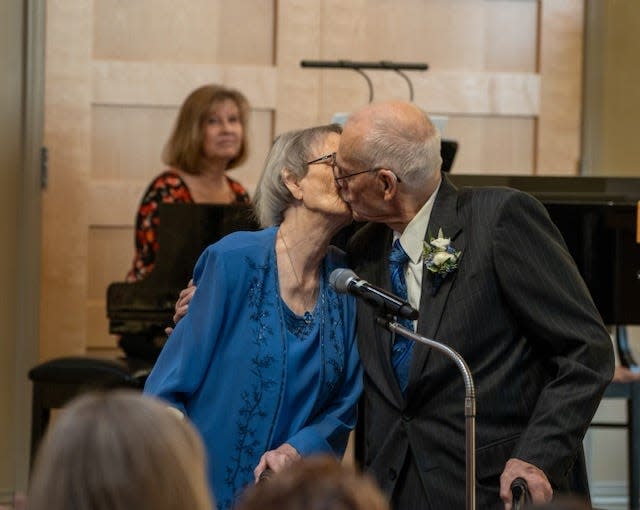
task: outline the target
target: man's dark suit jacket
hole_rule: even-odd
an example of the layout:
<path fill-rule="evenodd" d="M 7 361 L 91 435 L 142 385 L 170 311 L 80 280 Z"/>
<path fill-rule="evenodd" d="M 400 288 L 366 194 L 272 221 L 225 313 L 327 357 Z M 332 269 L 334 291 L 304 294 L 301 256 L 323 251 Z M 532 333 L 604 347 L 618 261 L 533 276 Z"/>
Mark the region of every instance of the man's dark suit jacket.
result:
<path fill-rule="evenodd" d="M 499 496 L 499 477 L 508 458 L 515 457 L 538 466 L 546 473 L 555 490 L 570 490 L 572 480 L 580 479 L 586 491 L 581 441 L 613 372 L 613 352 L 610 338 L 558 230 L 551 221 L 544 207 L 530 195 L 506 188 L 483 188 L 458 190 L 444 177 L 434 205 L 427 232 L 435 237 L 440 228 L 462 254 L 457 271 L 449 275 L 432 296 L 432 275 L 424 271 L 417 333 L 450 345 L 464 357 L 473 374 L 477 396 L 477 508 L 503 509 Z M 373 311 L 366 304 L 358 303 L 358 342 L 364 369 L 364 466 L 391 497 L 396 509 L 463 509 L 465 505 L 465 457 L 464 382 L 456 366 L 442 354 L 418 343 L 414 350 L 406 399 L 398 387 L 390 361 L 391 335 L 375 324 Z M 392 230 L 381 224 L 367 224 L 351 240 L 348 247 L 351 265 L 359 277 L 379 286 L 390 289 L 387 258 L 392 244 Z"/>

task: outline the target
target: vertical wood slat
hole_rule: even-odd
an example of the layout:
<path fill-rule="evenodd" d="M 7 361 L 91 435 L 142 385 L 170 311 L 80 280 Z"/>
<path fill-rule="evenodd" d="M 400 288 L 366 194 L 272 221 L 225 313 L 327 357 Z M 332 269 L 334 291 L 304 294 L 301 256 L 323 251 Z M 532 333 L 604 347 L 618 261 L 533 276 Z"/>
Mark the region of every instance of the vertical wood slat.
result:
<path fill-rule="evenodd" d="M 44 139 L 49 151 L 49 188 L 43 193 L 42 244 L 43 249 L 41 289 L 39 359 L 43 360 L 63 355 L 84 353 L 86 338 L 86 324 L 83 319 L 87 288 L 87 251 L 88 183 L 90 167 L 90 113 L 91 79 L 90 67 L 93 14 L 92 3 L 83 0 L 47 3 L 45 114 Z"/>
<path fill-rule="evenodd" d="M 309 2 L 305 0 L 277 0 L 276 64 L 278 76 L 278 85 L 275 127 L 275 134 L 290 130 L 318 124 L 320 101 L 320 79 L 316 74 L 307 72 L 299 66 L 300 54 L 309 59 L 319 59 L 323 57 L 320 51 L 321 36 L 322 2 Z"/>
<path fill-rule="evenodd" d="M 579 172 L 581 117 L 584 3 L 576 0 L 541 0 L 539 47 L 539 71 L 541 78 L 541 93 L 536 152 L 536 174 L 554 174 L 575 175 Z"/>

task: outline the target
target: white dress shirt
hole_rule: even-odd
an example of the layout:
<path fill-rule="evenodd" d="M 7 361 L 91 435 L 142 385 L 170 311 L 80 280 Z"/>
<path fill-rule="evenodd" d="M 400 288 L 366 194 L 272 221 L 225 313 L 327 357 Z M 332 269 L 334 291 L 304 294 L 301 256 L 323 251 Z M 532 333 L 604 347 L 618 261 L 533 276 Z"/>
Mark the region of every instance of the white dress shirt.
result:
<path fill-rule="evenodd" d="M 407 286 L 408 302 L 417 310 L 419 310 L 423 271 L 423 244 L 430 218 L 431 213 L 440 185 L 440 183 L 434 192 L 410 222 L 407 226 L 402 234 L 396 231 L 393 234 L 393 242 L 399 238 L 402 247 L 409 257 L 409 261 L 405 268 L 405 278 Z M 418 321 L 414 321 L 414 332 Z M 438 234 L 434 231 L 433 236 Z"/>

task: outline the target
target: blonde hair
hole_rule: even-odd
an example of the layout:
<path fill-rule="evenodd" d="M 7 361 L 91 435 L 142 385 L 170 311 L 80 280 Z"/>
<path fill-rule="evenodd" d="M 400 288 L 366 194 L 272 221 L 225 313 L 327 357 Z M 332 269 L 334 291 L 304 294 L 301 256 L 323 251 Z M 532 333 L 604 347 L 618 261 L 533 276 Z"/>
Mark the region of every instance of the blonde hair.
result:
<path fill-rule="evenodd" d="M 302 459 L 281 472 L 250 488 L 242 495 L 236 510 L 389 510 L 389 504 L 381 491 L 369 476 L 361 474 L 339 462 L 335 458 L 328 456 L 317 456 Z"/>
<path fill-rule="evenodd" d="M 186 98 L 181 107 L 172 133 L 164 148 L 162 158 L 165 164 L 178 168 L 190 174 L 199 174 L 204 153 L 202 149 L 204 137 L 204 127 L 212 105 L 227 100 L 231 100 L 237 105 L 241 124 L 243 128 L 243 137 L 241 147 L 237 156 L 229 162 L 227 169 L 237 167 L 246 160 L 248 153 L 247 130 L 248 126 L 249 104 L 244 95 L 239 91 L 213 84 L 209 84 L 196 89 Z"/>
<path fill-rule="evenodd" d="M 139 393 L 123 391 L 116 391 L 100 394 L 89 394 L 79 397 L 61 412 L 46 435 L 37 456 L 31 481 L 27 505 L 28 510 L 51 510 L 66 509 L 89 510 L 181 510 L 210 510 L 214 508 L 205 473 L 205 457 L 202 443 L 195 429 L 184 419 L 173 413 L 163 404 Z"/>

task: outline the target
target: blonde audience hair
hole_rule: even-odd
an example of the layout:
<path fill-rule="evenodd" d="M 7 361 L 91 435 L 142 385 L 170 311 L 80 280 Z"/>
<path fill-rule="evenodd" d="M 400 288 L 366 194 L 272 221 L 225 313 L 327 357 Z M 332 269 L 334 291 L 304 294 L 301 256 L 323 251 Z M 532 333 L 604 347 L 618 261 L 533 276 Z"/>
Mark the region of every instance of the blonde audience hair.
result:
<path fill-rule="evenodd" d="M 229 162 L 227 169 L 231 169 L 240 165 L 246 160 L 248 153 L 247 131 L 248 127 L 249 104 L 245 96 L 240 91 L 213 84 L 209 84 L 196 89 L 186 98 L 181 107 L 171 135 L 165 146 L 162 158 L 164 163 L 170 166 L 178 168 L 190 174 L 197 174 L 201 171 L 204 154 L 202 149 L 206 122 L 212 106 L 226 100 L 231 100 L 238 106 L 240 121 L 243 127 L 243 141 L 238 156 Z"/>
<path fill-rule="evenodd" d="M 389 510 L 389 504 L 380 490 L 369 476 L 358 473 L 355 469 L 340 463 L 337 459 L 327 456 L 306 457 L 284 470 L 249 488 L 241 497 L 235 510 Z"/>
<path fill-rule="evenodd" d="M 37 455 L 27 501 L 27 510 L 184 510 L 212 510 L 214 506 L 205 474 L 205 457 L 202 443 L 195 429 L 185 420 L 158 401 L 138 393 L 116 391 L 81 396 L 60 412 L 47 433 Z"/>

